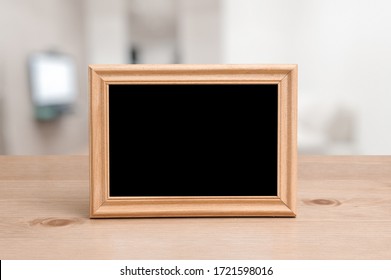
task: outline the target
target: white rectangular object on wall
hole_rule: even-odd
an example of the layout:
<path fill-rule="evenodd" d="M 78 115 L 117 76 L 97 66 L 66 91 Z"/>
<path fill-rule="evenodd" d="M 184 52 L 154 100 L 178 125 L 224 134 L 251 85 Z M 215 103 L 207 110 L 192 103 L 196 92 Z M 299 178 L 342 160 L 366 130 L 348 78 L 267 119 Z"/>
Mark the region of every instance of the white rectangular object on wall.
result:
<path fill-rule="evenodd" d="M 32 54 L 29 61 L 30 80 L 33 105 L 40 106 L 63 105 L 72 104 L 75 100 L 77 92 L 76 73 L 76 66 L 71 56 L 56 53 L 46 52 Z"/>

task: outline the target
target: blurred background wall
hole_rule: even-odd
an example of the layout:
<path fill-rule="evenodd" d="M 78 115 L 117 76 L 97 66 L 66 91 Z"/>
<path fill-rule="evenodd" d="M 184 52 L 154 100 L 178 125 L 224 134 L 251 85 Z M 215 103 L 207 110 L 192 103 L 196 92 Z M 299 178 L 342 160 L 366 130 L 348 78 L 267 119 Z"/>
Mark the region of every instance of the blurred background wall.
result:
<path fill-rule="evenodd" d="M 0 0 L 0 154 L 88 154 L 88 106 L 87 65 L 95 63 L 299 63 L 299 149 L 300 153 L 325 154 L 391 154 L 391 85 L 388 81 L 391 73 L 391 16 L 391 2 L 386 0 L 296 0 L 86 0 Z M 31 74 L 28 67 L 29 56 L 38 53 L 60 53 L 72 58 L 76 67 L 77 97 L 66 111 L 51 119 L 39 120 L 36 116 L 37 107 L 31 99 Z"/>
<path fill-rule="evenodd" d="M 36 0 L 32 1 L 26 0 L 0 0 L 0 111 L 1 119 L 0 130 L 1 154 L 42 154 L 75 153 L 84 152 L 88 137 L 87 128 L 87 111 L 88 105 L 86 75 L 86 57 L 83 2 L 76 0 Z M 52 121 L 40 122 L 34 119 L 34 110 L 31 100 L 27 63 L 29 55 L 33 52 L 50 50 L 54 49 L 72 55 L 75 59 L 77 67 L 78 83 L 78 96 L 73 113 Z"/>

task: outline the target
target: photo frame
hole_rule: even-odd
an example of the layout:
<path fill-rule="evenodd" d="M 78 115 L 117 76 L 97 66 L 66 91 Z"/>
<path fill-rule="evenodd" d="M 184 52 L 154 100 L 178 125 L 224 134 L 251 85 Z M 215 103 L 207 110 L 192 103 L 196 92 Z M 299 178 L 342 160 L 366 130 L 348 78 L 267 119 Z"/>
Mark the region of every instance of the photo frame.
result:
<path fill-rule="evenodd" d="M 230 217 L 241 216 L 296 217 L 297 147 L 297 65 L 89 65 L 90 97 L 90 218 L 156 217 Z"/>

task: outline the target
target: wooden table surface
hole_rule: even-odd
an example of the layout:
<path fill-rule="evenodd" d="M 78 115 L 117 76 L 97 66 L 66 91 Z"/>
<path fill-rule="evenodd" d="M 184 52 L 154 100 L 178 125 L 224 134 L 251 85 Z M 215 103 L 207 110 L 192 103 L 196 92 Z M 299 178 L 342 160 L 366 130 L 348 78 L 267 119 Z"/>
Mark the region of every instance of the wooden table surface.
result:
<path fill-rule="evenodd" d="M 88 218 L 89 208 L 88 162 L 87 156 L 9 157 L 3 155 L 0 159 L 0 259 L 391 259 L 391 157 L 382 156 L 334 157 L 314 156 L 299 157 L 298 218 L 196 218 L 118 219 L 92 220 Z"/>

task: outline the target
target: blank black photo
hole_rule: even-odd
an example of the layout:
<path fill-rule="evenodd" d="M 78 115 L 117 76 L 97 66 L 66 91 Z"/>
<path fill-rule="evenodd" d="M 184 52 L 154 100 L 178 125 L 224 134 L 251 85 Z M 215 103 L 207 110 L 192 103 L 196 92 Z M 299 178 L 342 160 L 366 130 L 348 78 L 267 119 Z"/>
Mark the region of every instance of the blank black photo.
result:
<path fill-rule="evenodd" d="M 255 85 L 187 85 L 109 85 L 109 188 L 111 197 L 134 196 L 277 196 L 278 118 L 278 85 L 261 84 Z"/>

